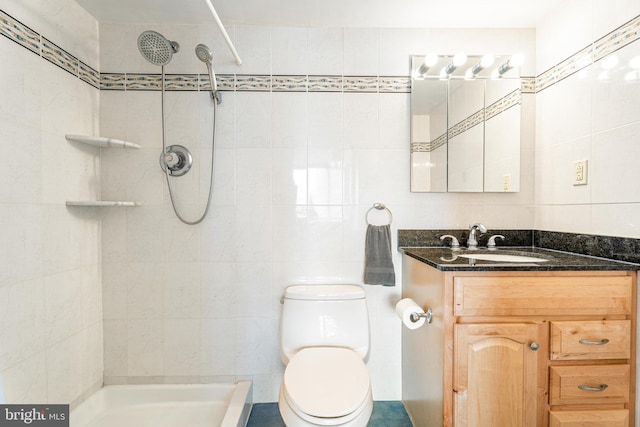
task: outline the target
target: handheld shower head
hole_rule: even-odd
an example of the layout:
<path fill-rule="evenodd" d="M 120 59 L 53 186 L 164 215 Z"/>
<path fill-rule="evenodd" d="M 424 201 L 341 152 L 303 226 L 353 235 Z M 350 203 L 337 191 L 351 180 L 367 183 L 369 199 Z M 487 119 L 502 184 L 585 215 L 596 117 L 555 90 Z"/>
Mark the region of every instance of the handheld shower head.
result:
<path fill-rule="evenodd" d="M 220 95 L 218 91 L 216 78 L 215 76 L 215 72 L 213 71 L 212 62 L 213 57 L 212 52 L 206 45 L 202 44 L 198 44 L 195 49 L 196 57 L 206 64 L 209 76 L 210 83 L 211 87 L 211 97 L 217 104 L 221 103 Z"/>
<path fill-rule="evenodd" d="M 180 48 L 179 44 L 177 42 L 168 40 L 158 32 L 147 30 L 140 34 L 137 41 L 138 48 L 143 57 L 152 64 L 160 66 L 166 65 L 171 61 L 173 54 L 178 52 Z"/>
<path fill-rule="evenodd" d="M 211 63 L 213 58 L 212 52 L 206 45 L 202 44 L 198 44 L 195 49 L 196 57 L 197 55 L 198 59 L 205 63 Z"/>

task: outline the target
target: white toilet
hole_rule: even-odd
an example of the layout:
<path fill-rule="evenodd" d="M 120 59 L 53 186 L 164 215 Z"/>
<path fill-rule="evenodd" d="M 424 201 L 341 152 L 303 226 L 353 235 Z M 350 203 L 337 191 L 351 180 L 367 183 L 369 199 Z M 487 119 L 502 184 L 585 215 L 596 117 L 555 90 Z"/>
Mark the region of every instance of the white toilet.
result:
<path fill-rule="evenodd" d="M 365 427 L 371 415 L 373 404 L 369 375 L 364 361 L 369 351 L 369 321 L 364 289 L 356 285 L 294 285 L 287 288 L 284 294 L 280 327 L 281 345 L 281 358 L 286 366 L 279 397 L 279 410 L 287 427 L 335 426 Z"/>

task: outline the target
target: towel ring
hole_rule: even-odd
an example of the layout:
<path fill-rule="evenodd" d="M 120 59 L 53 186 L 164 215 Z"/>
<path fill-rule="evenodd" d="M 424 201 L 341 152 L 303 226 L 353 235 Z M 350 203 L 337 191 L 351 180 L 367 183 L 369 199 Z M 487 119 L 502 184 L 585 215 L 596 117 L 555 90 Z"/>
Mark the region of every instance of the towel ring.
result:
<path fill-rule="evenodd" d="M 365 218 L 367 225 L 371 225 L 368 219 L 369 213 L 373 210 L 371 209 L 382 210 L 386 210 L 389 216 L 389 223 L 387 224 L 391 225 L 393 220 L 392 212 L 382 203 L 374 203 L 372 207 L 368 209 L 365 215 Z"/>

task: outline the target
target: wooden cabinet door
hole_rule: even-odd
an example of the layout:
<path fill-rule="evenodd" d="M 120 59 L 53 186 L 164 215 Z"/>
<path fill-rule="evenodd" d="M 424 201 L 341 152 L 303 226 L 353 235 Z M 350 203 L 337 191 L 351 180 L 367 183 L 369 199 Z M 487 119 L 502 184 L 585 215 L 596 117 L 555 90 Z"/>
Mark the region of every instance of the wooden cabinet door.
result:
<path fill-rule="evenodd" d="M 454 329 L 454 427 L 535 427 L 543 424 L 542 418 L 545 386 L 545 367 L 544 361 L 548 353 L 543 324 L 455 324 Z"/>

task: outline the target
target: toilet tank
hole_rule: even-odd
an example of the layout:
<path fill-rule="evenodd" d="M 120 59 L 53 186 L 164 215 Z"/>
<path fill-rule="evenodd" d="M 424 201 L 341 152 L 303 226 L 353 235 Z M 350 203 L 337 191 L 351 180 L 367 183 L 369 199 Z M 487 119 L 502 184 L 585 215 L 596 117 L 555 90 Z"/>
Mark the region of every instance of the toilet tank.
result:
<path fill-rule="evenodd" d="M 281 352 L 281 360 L 287 365 L 292 356 L 303 348 L 310 347 L 327 346 L 351 348 L 365 360 L 369 351 L 369 319 L 364 289 L 357 285 L 341 285 L 295 285 L 287 287 L 284 294 L 280 324 Z"/>

